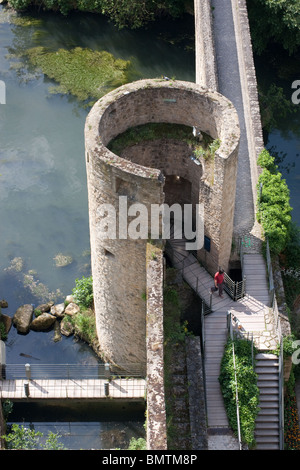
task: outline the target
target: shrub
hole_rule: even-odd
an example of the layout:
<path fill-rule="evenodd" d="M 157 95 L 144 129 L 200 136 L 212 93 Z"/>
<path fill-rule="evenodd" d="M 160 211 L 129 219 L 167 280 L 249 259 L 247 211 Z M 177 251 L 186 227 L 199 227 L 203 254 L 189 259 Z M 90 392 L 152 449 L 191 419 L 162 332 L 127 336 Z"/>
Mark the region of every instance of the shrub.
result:
<path fill-rule="evenodd" d="M 75 284 L 77 285 L 76 286 L 72 291 L 74 297 L 74 301 L 84 308 L 88 308 L 92 306 L 93 302 L 93 285 L 92 276 L 87 278 L 83 276 L 82 279 L 76 279 Z"/>
<path fill-rule="evenodd" d="M 131 438 L 129 445 L 128 450 L 147 450 L 146 444 L 146 440 L 144 438 L 140 438 L 136 439 L 137 438 Z"/>
<path fill-rule="evenodd" d="M 11 428 L 11 432 L 4 436 L 1 437 L 6 441 L 8 449 L 31 450 L 35 449 L 56 450 L 61 450 L 66 448 L 57 440 L 60 436 L 51 432 L 49 432 L 46 442 L 43 444 L 39 441 L 43 437 L 43 433 L 24 427 L 23 425 L 19 426 L 18 424 L 14 423 Z"/>
<path fill-rule="evenodd" d="M 275 159 L 271 156 L 267 150 L 263 150 L 260 155 L 257 163 L 264 169 L 259 177 L 258 186 L 262 185 L 262 189 L 261 198 L 258 194 L 258 221 L 262 224 L 266 237 L 269 241 L 270 252 L 277 255 L 283 251 L 287 245 L 290 237 L 291 227 L 291 213 L 292 209 L 289 202 L 289 190 L 285 181 L 275 164 Z"/>
<path fill-rule="evenodd" d="M 237 415 L 236 410 L 236 387 L 233 357 L 233 345 L 234 345 L 237 380 L 237 384 L 239 403 L 239 409 L 241 436 L 242 441 L 250 447 L 254 446 L 255 442 L 254 438 L 255 420 L 258 412 L 259 392 L 257 385 L 257 375 L 254 371 L 252 364 L 252 344 L 248 340 L 242 339 L 237 339 L 233 341 L 229 340 L 226 345 L 224 354 L 222 359 L 219 380 L 224 398 L 224 402 L 230 425 L 236 435 L 238 431 Z"/>

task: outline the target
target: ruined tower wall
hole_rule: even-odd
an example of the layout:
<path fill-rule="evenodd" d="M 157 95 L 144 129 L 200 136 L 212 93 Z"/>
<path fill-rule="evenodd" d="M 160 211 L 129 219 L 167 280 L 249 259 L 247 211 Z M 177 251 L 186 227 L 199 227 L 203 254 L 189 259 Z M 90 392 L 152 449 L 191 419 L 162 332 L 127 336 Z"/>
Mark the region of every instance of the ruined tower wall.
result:
<path fill-rule="evenodd" d="M 94 105 L 87 118 L 85 129 L 86 161 L 88 188 L 91 252 L 97 331 L 100 344 L 107 358 L 117 363 L 146 363 L 146 305 L 144 297 L 146 286 L 146 240 L 120 239 L 118 231 L 115 238 L 104 239 L 100 231 L 103 203 L 114 206 L 118 219 L 120 214 L 119 206 L 120 196 L 125 196 L 128 204 L 141 203 L 151 212 L 151 204 L 162 204 L 164 200 L 164 176 L 175 172 L 190 180 L 194 201 L 198 190 L 198 202 L 204 204 L 205 218 L 205 233 L 211 240 L 211 251 L 200 250 L 199 255 L 212 273 L 221 262 L 226 270 L 230 254 L 233 219 L 232 205 L 234 201 L 237 150 L 239 139 L 238 119 L 232 104 L 223 96 L 192 83 L 160 80 L 142 80 L 121 87 L 106 95 Z M 150 122 L 163 122 L 195 126 L 215 139 L 220 138 L 221 144 L 212 161 L 201 161 L 201 170 L 189 159 L 183 170 L 181 150 L 165 153 L 163 162 L 157 168 L 149 167 L 144 160 L 137 164 L 134 155 L 122 158 L 109 151 L 107 146 L 112 139 L 129 128 Z"/>

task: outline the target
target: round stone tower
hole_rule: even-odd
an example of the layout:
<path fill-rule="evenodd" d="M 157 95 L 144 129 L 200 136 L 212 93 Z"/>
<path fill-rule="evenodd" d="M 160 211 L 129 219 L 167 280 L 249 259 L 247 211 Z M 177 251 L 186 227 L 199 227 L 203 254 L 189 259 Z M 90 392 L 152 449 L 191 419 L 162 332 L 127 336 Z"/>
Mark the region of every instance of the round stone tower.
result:
<path fill-rule="evenodd" d="M 123 86 L 107 94 L 94 105 L 87 118 L 85 129 L 85 146 L 88 192 L 92 269 L 97 332 L 100 345 L 106 359 L 118 364 L 146 364 L 146 275 L 147 271 L 146 252 L 147 242 L 150 237 L 151 213 L 153 205 L 170 204 L 202 204 L 204 208 L 204 232 L 206 243 L 198 252 L 198 257 L 212 274 L 220 264 L 226 269 L 229 261 L 232 237 L 239 130 L 238 118 L 232 103 L 220 94 L 189 82 L 154 79 L 134 82 Z M 191 132 L 195 129 L 209 135 L 213 139 L 219 139 L 220 145 L 210 162 L 201 157 L 197 162 L 191 156 L 190 145 L 177 139 L 162 138 L 129 146 L 118 156 L 107 149 L 113 139 L 131 128 L 149 123 L 169 123 L 190 126 Z M 141 237 L 136 237 L 137 229 L 130 233 L 130 224 L 138 219 L 142 226 Z"/>

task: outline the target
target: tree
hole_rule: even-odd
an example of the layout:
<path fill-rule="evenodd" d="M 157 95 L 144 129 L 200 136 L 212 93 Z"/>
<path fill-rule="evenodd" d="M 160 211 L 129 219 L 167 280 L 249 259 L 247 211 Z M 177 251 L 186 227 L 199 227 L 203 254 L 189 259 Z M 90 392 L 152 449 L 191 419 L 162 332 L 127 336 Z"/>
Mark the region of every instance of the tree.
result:
<path fill-rule="evenodd" d="M 63 445 L 58 442 L 59 435 L 49 432 L 48 437 L 44 445 L 40 444 L 40 439 L 44 435 L 40 432 L 36 431 L 33 429 L 29 429 L 23 426 L 19 426 L 18 424 L 14 423 L 12 426 L 12 431 L 6 435 L 1 437 L 6 441 L 8 449 L 29 450 L 36 449 L 57 450 L 61 450 L 65 449 Z"/>
<path fill-rule="evenodd" d="M 141 27 L 163 14 L 168 14 L 174 17 L 178 16 L 184 12 L 186 0 L 10 0 L 11 6 L 17 10 L 26 10 L 28 7 L 33 6 L 47 10 L 59 11 L 66 16 L 72 10 L 89 11 L 106 15 L 120 28 L 128 27 L 133 29 Z"/>
<path fill-rule="evenodd" d="M 294 54 L 300 46 L 300 5 L 299 0 L 247 0 L 248 13 L 251 29 L 251 34 L 255 51 L 260 54 L 267 48 L 269 44 L 274 43 L 281 44 L 284 49 L 288 51 L 290 55 Z"/>

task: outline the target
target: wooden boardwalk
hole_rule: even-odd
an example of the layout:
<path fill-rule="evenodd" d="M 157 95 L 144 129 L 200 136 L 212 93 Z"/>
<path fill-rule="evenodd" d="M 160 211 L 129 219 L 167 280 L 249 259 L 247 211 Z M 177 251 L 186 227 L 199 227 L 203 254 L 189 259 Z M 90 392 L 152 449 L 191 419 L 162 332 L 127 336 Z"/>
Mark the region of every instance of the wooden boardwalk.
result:
<path fill-rule="evenodd" d="M 133 378 L 135 379 L 125 379 L 115 379 L 108 382 L 106 379 L 41 379 L 29 380 L 25 379 L 9 380 L 0 380 L 0 398 L 13 400 L 27 400 L 32 399 L 36 400 L 45 399 L 92 399 L 103 400 L 114 399 L 130 401 L 133 400 L 144 400 L 146 396 L 146 383 L 145 379 Z M 26 392 L 27 386 L 29 391 L 29 396 Z"/>

